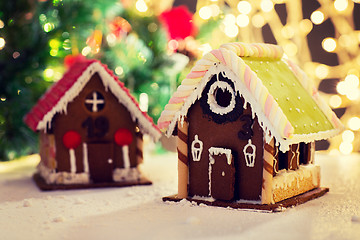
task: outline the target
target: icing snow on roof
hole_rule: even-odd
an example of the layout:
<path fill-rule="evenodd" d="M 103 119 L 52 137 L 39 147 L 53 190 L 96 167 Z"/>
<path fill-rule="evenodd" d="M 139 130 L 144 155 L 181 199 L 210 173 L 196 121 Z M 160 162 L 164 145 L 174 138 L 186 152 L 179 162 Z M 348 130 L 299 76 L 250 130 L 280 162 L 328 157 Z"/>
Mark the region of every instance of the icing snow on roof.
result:
<path fill-rule="evenodd" d="M 339 133 L 343 127 L 339 120 L 330 108 L 320 97 L 313 83 L 299 67 L 283 57 L 283 51 L 279 46 L 268 44 L 256 44 L 231 43 L 222 45 L 219 49 L 211 51 L 198 61 L 170 99 L 159 119 L 158 124 L 159 128 L 169 136 L 173 133 L 177 121 L 183 118 L 192 104 L 199 98 L 207 82 L 216 74 L 224 74 L 234 82 L 236 92 L 242 96 L 250 104 L 253 114 L 256 114 L 269 142 L 273 136 L 283 151 L 287 150 L 290 144 L 325 139 Z"/>
<path fill-rule="evenodd" d="M 98 73 L 102 80 L 104 86 L 106 90 L 110 90 L 120 103 L 124 105 L 129 111 L 134 121 L 137 120 L 141 133 L 148 134 L 155 140 L 159 139 L 161 135 L 159 130 L 152 120 L 146 113 L 141 111 L 137 102 L 124 85 L 107 67 L 96 60 L 84 60 L 73 64 L 60 80 L 53 85 L 41 98 L 38 102 L 24 118 L 25 123 L 33 130 L 43 130 L 50 126 L 52 119 L 56 113 L 66 113 L 68 103 L 74 99 L 85 86 L 88 81 L 90 80 L 94 73 Z"/>

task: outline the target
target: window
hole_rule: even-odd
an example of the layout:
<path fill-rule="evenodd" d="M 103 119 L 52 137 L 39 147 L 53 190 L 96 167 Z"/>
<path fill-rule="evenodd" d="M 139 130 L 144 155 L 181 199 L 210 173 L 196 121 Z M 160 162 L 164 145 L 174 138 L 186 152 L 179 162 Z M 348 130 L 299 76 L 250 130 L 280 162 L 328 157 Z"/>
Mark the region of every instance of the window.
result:
<path fill-rule="evenodd" d="M 213 75 L 203 90 L 202 95 L 200 99 L 200 105 L 204 114 L 207 115 L 210 119 L 219 124 L 236 121 L 243 113 L 243 101 L 239 94 L 235 93 L 235 87 L 233 81 L 229 79 L 221 72 L 220 73 Z"/>
<path fill-rule="evenodd" d="M 96 91 L 91 92 L 93 93 L 88 94 L 85 100 L 85 105 L 88 110 L 92 112 L 98 112 L 102 110 L 104 108 L 105 104 L 105 100 L 102 94 Z"/>

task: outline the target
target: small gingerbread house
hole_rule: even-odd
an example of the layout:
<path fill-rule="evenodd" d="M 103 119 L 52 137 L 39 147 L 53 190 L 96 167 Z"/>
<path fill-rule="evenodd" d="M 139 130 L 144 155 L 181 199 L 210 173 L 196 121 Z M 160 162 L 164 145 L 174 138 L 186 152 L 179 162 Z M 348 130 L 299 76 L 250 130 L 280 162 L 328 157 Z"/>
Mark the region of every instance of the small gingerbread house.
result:
<path fill-rule="evenodd" d="M 41 161 L 38 167 L 38 172 L 34 177 L 40 188 L 44 190 L 91 187 L 136 185 L 141 184 L 150 184 L 151 182 L 142 177 L 137 165 L 142 162 L 143 134 L 148 134 L 155 141 L 162 135 L 159 130 L 148 115 L 140 110 L 138 103 L 125 87 L 107 67 L 96 60 L 82 60 L 73 64 L 62 78 L 51 87 L 25 117 L 24 121 L 31 129 L 40 133 L 40 151 Z"/>
<path fill-rule="evenodd" d="M 314 141 L 328 138 L 337 134 L 342 130 L 342 125 L 337 117 L 320 97 L 313 83 L 299 67 L 284 57 L 282 49 L 276 45 L 260 44 L 231 43 L 222 45 L 219 49 L 212 51 L 199 60 L 175 92 L 162 113 L 158 123 L 159 128 L 168 136 L 178 135 L 178 156 L 179 184 L 178 195 L 164 200 L 174 200 L 184 198 L 221 206 L 265 208 L 266 204 L 275 207 L 287 199 L 292 199 L 296 196 L 305 193 L 308 198 L 324 194 L 328 189 L 320 189 L 320 168 L 314 164 Z"/>

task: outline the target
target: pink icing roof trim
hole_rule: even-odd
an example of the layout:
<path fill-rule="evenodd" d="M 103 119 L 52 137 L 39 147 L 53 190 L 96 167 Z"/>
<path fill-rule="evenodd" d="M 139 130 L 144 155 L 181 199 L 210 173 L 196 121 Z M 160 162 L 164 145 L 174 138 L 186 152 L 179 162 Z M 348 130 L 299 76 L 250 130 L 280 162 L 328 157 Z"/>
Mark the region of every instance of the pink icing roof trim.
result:
<path fill-rule="evenodd" d="M 102 64 L 97 60 L 92 59 L 90 60 L 86 60 L 73 64 L 67 72 L 63 76 L 63 77 L 50 88 L 48 90 L 40 99 L 37 103 L 24 118 L 24 122 L 34 131 L 38 130 L 37 127 L 40 121 L 42 121 L 44 117 L 62 98 L 69 89 L 76 83 L 78 79 L 87 68 L 92 64 L 97 62 L 111 77 L 120 87 L 126 94 L 129 99 L 134 103 L 137 109 L 136 110 L 140 111 L 142 114 L 156 131 L 160 133 L 160 131 L 151 118 L 145 112 L 141 111 L 139 105 L 128 89 L 118 79 L 110 69 L 106 65 Z"/>

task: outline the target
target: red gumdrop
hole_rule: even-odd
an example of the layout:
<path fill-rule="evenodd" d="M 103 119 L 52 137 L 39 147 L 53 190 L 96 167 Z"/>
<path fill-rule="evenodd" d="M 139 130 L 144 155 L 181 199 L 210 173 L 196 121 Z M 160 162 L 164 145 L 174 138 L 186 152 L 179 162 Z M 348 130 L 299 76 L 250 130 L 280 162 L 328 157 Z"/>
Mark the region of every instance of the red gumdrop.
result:
<path fill-rule="evenodd" d="M 81 137 L 79 133 L 75 131 L 71 130 L 65 133 L 62 140 L 65 147 L 70 149 L 74 149 L 80 145 L 81 143 Z"/>
<path fill-rule="evenodd" d="M 124 128 L 121 128 L 117 130 L 114 135 L 114 141 L 120 146 L 128 145 L 132 142 L 133 138 L 132 134 L 129 130 Z"/>

